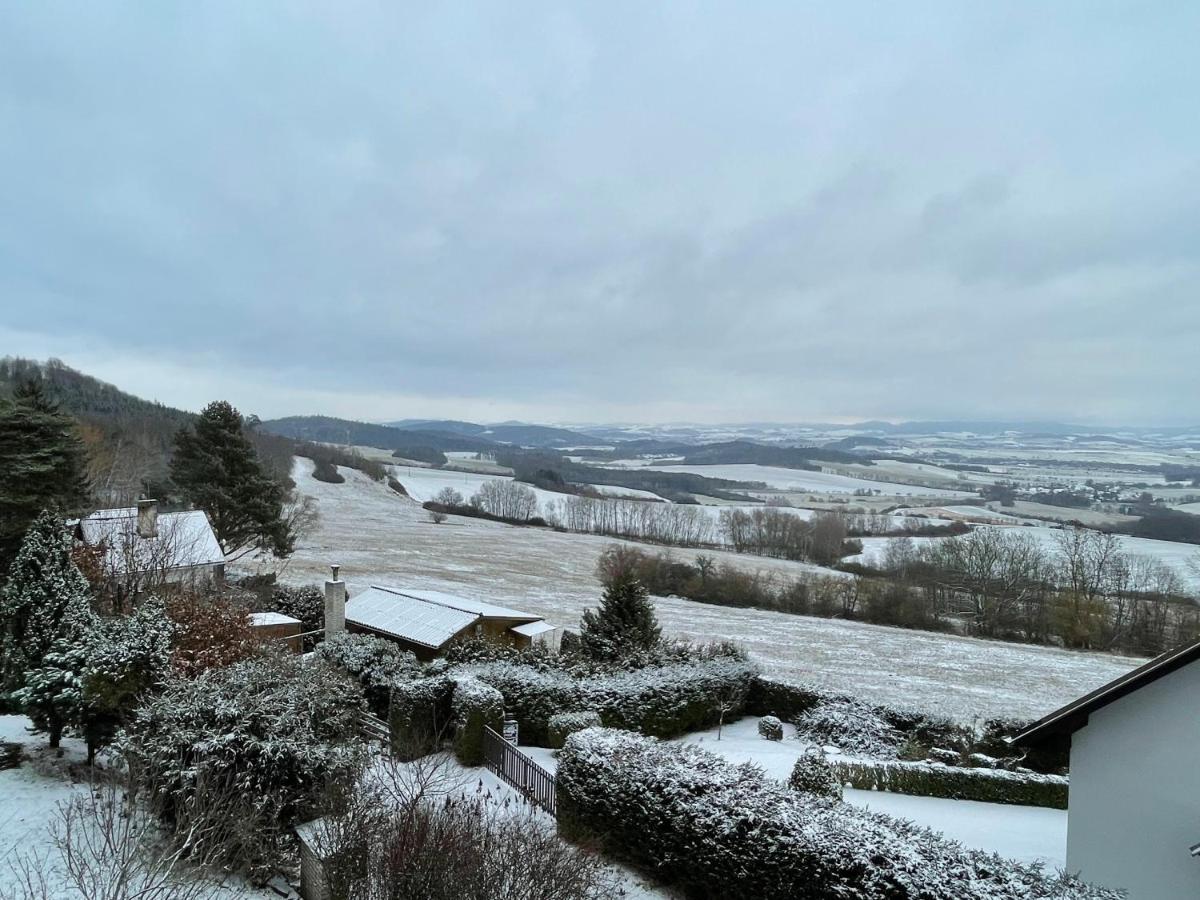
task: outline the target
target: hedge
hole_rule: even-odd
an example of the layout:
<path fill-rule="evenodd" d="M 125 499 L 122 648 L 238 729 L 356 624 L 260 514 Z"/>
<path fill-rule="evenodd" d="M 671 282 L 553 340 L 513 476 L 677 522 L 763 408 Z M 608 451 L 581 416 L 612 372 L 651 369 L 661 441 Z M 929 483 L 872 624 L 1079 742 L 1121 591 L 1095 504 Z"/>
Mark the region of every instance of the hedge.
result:
<path fill-rule="evenodd" d="M 402 760 L 408 761 L 436 751 L 450 728 L 453 713 L 451 700 L 455 685 L 454 681 L 446 677 L 436 677 L 407 682 L 397 682 L 392 686 L 389 714 L 389 724 L 393 754 Z"/>
<path fill-rule="evenodd" d="M 454 725 L 454 750 L 458 761 L 467 766 L 481 765 L 484 761 L 483 746 L 484 727 L 489 726 L 498 733 L 503 728 L 504 706 L 503 697 L 498 690 L 468 676 L 455 679 L 451 699 L 451 713 Z"/>
<path fill-rule="evenodd" d="M 633 730 L 659 737 L 672 737 L 714 726 L 720 718 L 717 700 L 727 700 L 730 706 L 725 715 L 727 722 L 740 714 L 756 670 L 748 661 L 724 657 L 581 678 L 556 670 L 539 670 L 502 661 L 467 667 L 463 670 L 499 690 L 504 698 L 506 716 L 518 719 L 522 743 L 549 747 L 549 719 L 556 714 L 596 710 L 605 726 Z"/>
<path fill-rule="evenodd" d="M 554 749 L 560 749 L 564 744 L 568 736 L 574 732 L 602 725 L 602 720 L 600 714 L 593 710 L 556 714 L 548 720 L 548 746 Z"/>
<path fill-rule="evenodd" d="M 794 791 L 751 765 L 735 765 L 697 746 L 665 743 L 627 732 L 594 727 L 571 735 L 560 752 L 557 774 L 557 813 L 560 832 L 569 839 L 598 843 L 604 851 L 637 866 L 692 898 L 787 897 L 802 900 L 837 897 L 865 900 L 915 900 L 919 898 L 952 898 L 956 900 L 1116 900 L 1118 892 L 1090 887 L 1067 877 L 1048 874 L 1040 867 L 965 848 L 925 828 L 844 803 Z"/>
<path fill-rule="evenodd" d="M 1068 779 L 1061 776 L 983 768 L 964 768 L 919 762 L 836 762 L 839 781 L 857 789 L 885 791 L 909 795 L 1065 809 L 1068 803 Z"/>

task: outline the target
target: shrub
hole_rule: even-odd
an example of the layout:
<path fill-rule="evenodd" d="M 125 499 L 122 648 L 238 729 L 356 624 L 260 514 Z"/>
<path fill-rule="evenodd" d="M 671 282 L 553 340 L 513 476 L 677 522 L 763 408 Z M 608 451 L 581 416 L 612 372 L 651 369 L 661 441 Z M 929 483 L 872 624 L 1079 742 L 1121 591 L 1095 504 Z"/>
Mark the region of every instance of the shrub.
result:
<path fill-rule="evenodd" d="M 271 593 L 269 610 L 293 617 L 300 621 L 304 632 L 316 631 L 324 627 L 324 592 L 314 585 L 296 586 L 276 585 Z M 311 651 L 316 645 L 319 635 L 307 635 L 304 639 L 304 651 Z"/>
<path fill-rule="evenodd" d="M 842 784 L 835 769 L 820 752 L 805 752 L 796 762 L 787 784 L 794 790 L 836 800 L 842 800 Z"/>
<path fill-rule="evenodd" d="M 280 864 L 290 826 L 309 815 L 329 782 L 357 778 L 365 758 L 357 738 L 357 717 L 363 706 L 359 687 L 324 664 L 305 663 L 292 656 L 265 656 L 204 672 L 192 680 L 175 674 L 138 711 L 120 741 L 120 749 L 148 802 L 171 834 L 186 842 L 182 850 L 231 867 L 261 874 Z"/>
<path fill-rule="evenodd" d="M 172 664 L 184 674 L 195 675 L 212 668 L 220 668 L 249 658 L 259 652 L 261 644 L 250 625 L 248 614 L 244 608 L 224 597 L 190 592 L 172 594 L 167 603 L 167 614 L 176 624 L 172 641 Z"/>
<path fill-rule="evenodd" d="M 1064 773 L 1069 768 L 1069 741 L 1045 742 L 1035 748 L 1016 748 L 1005 740 L 1026 729 L 1032 722 L 1022 720 L 993 718 L 985 721 L 980 735 L 972 744 L 969 750 L 1006 760 L 1019 761 L 1021 765 L 1042 773 Z"/>
<path fill-rule="evenodd" d="M 451 699 L 451 713 L 454 725 L 454 748 L 456 757 L 463 765 L 476 766 L 483 763 L 483 738 L 485 725 L 498 732 L 503 728 L 504 700 L 499 691 L 469 676 L 455 678 Z"/>
<path fill-rule="evenodd" d="M 519 721 L 523 741 L 544 747 L 548 742 L 549 719 L 558 713 L 596 710 L 606 725 L 630 729 L 661 737 L 671 737 L 716 725 L 722 712 L 713 705 L 716 697 L 729 698 L 730 706 L 725 712 L 727 718 L 742 708 L 755 670 L 750 662 L 724 657 L 709 660 L 578 678 L 560 670 L 537 670 L 530 667 L 501 662 L 471 666 L 468 671 L 503 694 L 507 713 Z"/>
<path fill-rule="evenodd" d="M 416 759 L 438 750 L 452 723 L 451 699 L 455 684 L 449 677 L 440 676 L 413 681 L 396 683 L 392 686 L 389 719 L 393 755 L 403 760 Z"/>
<path fill-rule="evenodd" d="M 768 715 L 760 718 L 757 725 L 757 730 L 760 735 L 768 740 L 775 741 L 782 741 L 784 732 L 783 724 L 777 717 Z"/>
<path fill-rule="evenodd" d="M 753 681 L 747 701 L 747 710 L 754 715 L 771 715 L 787 721 L 792 721 L 831 697 L 811 687 L 777 681 L 766 676 L 758 675 Z"/>
<path fill-rule="evenodd" d="M 997 769 L 953 767 L 935 763 L 907 762 L 871 763 L 840 763 L 836 766 L 840 781 L 858 789 L 884 791 L 919 796 L 1066 809 L 1068 797 L 1068 780 L 1060 776 Z"/>
<path fill-rule="evenodd" d="M 561 748 L 570 734 L 591 727 L 601 726 L 602 722 L 600 714 L 592 709 L 578 712 L 556 714 L 549 719 L 547 728 L 548 746 L 555 749 Z"/>
<path fill-rule="evenodd" d="M 827 701 L 810 710 L 796 720 L 797 738 L 821 745 L 833 745 L 848 753 L 877 757 L 894 758 L 902 739 L 899 733 L 873 708 L 858 701 L 837 699 Z"/>
<path fill-rule="evenodd" d="M 387 480 L 388 487 L 394 492 L 405 497 L 409 496 L 402 483 L 393 477 L 389 476 L 388 475 Z"/>
<path fill-rule="evenodd" d="M 337 466 L 331 461 L 327 459 L 317 459 L 315 463 L 312 477 L 317 480 L 328 483 L 336 484 L 345 483 L 345 477 L 337 470 Z"/>
<path fill-rule="evenodd" d="M 1120 894 L 1043 873 L 1043 868 L 964 848 L 927 829 L 857 807 L 789 789 L 751 765 L 735 765 L 696 746 L 668 744 L 623 732 L 592 728 L 570 736 L 560 754 L 556 778 L 559 832 L 575 840 L 597 840 L 606 851 L 653 873 L 656 878 L 694 897 L 856 898 L 860 900 L 899 900 L 903 898 L 954 898 L 958 900 L 1115 900 Z"/>
<path fill-rule="evenodd" d="M 318 645 L 317 652 L 322 658 L 356 678 L 363 686 L 372 712 L 381 717 L 388 715 L 392 687 L 397 682 L 419 678 L 423 672 L 414 654 L 401 648 L 393 642 L 372 636 L 341 632 Z"/>

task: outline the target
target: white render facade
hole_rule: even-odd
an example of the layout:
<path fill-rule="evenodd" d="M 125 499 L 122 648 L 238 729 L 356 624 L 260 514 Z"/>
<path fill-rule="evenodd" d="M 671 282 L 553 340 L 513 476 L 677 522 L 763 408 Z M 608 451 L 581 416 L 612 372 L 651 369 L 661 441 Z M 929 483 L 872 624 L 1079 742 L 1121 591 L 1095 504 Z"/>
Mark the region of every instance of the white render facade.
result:
<path fill-rule="evenodd" d="M 1191 662 L 1090 713 L 1086 724 L 1071 735 L 1067 869 L 1086 881 L 1127 891 L 1129 900 L 1177 900 L 1200 897 L 1200 859 L 1190 855 L 1189 848 L 1200 843 L 1200 662 Z"/>

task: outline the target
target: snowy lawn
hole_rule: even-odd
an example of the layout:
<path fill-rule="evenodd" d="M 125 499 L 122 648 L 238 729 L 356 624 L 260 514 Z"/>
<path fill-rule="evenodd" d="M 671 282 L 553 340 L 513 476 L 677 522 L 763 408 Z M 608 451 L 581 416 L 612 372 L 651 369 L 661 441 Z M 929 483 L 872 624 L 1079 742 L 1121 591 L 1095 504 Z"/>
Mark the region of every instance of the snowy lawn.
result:
<path fill-rule="evenodd" d="M 968 496 L 970 492 L 917 486 L 821 472 L 751 464 L 725 464 L 721 465 L 652 465 L 644 467 L 653 471 L 687 473 L 713 478 L 744 482 L 761 482 L 776 490 L 851 494 L 856 490 L 865 490 L 888 496 L 955 498 Z"/>
<path fill-rule="evenodd" d="M 1101 653 L 1085 653 L 756 610 L 707 605 L 675 598 L 655 598 L 656 611 L 665 633 L 698 640 L 731 639 L 743 644 L 771 675 L 872 701 L 946 715 L 967 723 L 977 716 L 1038 717 L 1133 668 L 1140 660 Z M 607 538 L 520 527 L 452 516 L 443 525 L 432 524 L 420 506 L 353 470 L 343 469 L 345 484 L 327 484 L 310 478 L 311 463 L 302 462 L 293 476 L 303 492 L 316 498 L 321 519 L 315 532 L 300 542 L 294 555 L 282 565 L 281 579 L 289 583 L 321 583 L 328 575 L 328 564 L 338 562 L 353 594 L 373 584 L 440 590 L 529 611 L 564 627 L 576 627 L 584 608 L 597 606 L 601 592 L 594 569 L 601 550 L 616 542 Z M 709 554 L 740 569 L 785 577 L 826 570 L 804 564 L 713 551 Z M 680 550 L 675 557 L 690 561 L 694 554 Z"/>

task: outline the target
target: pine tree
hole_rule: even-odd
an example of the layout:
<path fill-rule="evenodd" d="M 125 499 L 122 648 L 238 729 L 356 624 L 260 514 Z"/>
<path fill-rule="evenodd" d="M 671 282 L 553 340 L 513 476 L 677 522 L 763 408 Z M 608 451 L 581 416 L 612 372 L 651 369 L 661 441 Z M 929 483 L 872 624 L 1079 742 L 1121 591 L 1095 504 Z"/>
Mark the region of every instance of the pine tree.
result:
<path fill-rule="evenodd" d="M 71 559 L 71 539 L 58 516 L 46 510 L 33 522 L 11 567 L 7 584 L 0 596 L 0 660 L 3 664 L 0 684 L 32 720 L 37 728 L 49 732 L 51 745 L 57 748 L 63 727 L 71 722 L 80 700 L 78 674 L 63 657 L 72 644 L 79 641 L 93 623 L 88 584 Z"/>
<path fill-rule="evenodd" d="M 283 515 L 284 487 L 267 475 L 245 431 L 242 415 L 226 401 L 216 401 L 206 407 L 192 426 L 178 432 L 171 468 L 172 479 L 190 503 L 206 512 L 226 554 L 242 554 L 261 549 L 286 557 L 293 550 L 294 536 Z"/>
<path fill-rule="evenodd" d="M 607 580 L 599 608 L 595 611 L 588 609 L 583 614 L 580 632 L 580 646 L 587 655 L 599 659 L 618 659 L 637 651 L 651 649 L 659 642 L 661 634 L 653 607 L 646 589 L 631 571 L 617 571 Z"/>
<path fill-rule="evenodd" d="M 79 513 L 87 507 L 90 492 L 86 471 L 86 456 L 73 419 L 61 412 L 35 381 L 27 381 L 17 386 L 12 400 L 0 401 L 0 575 L 6 570 L 17 553 L 27 529 L 43 510 L 50 509 L 62 514 Z"/>

